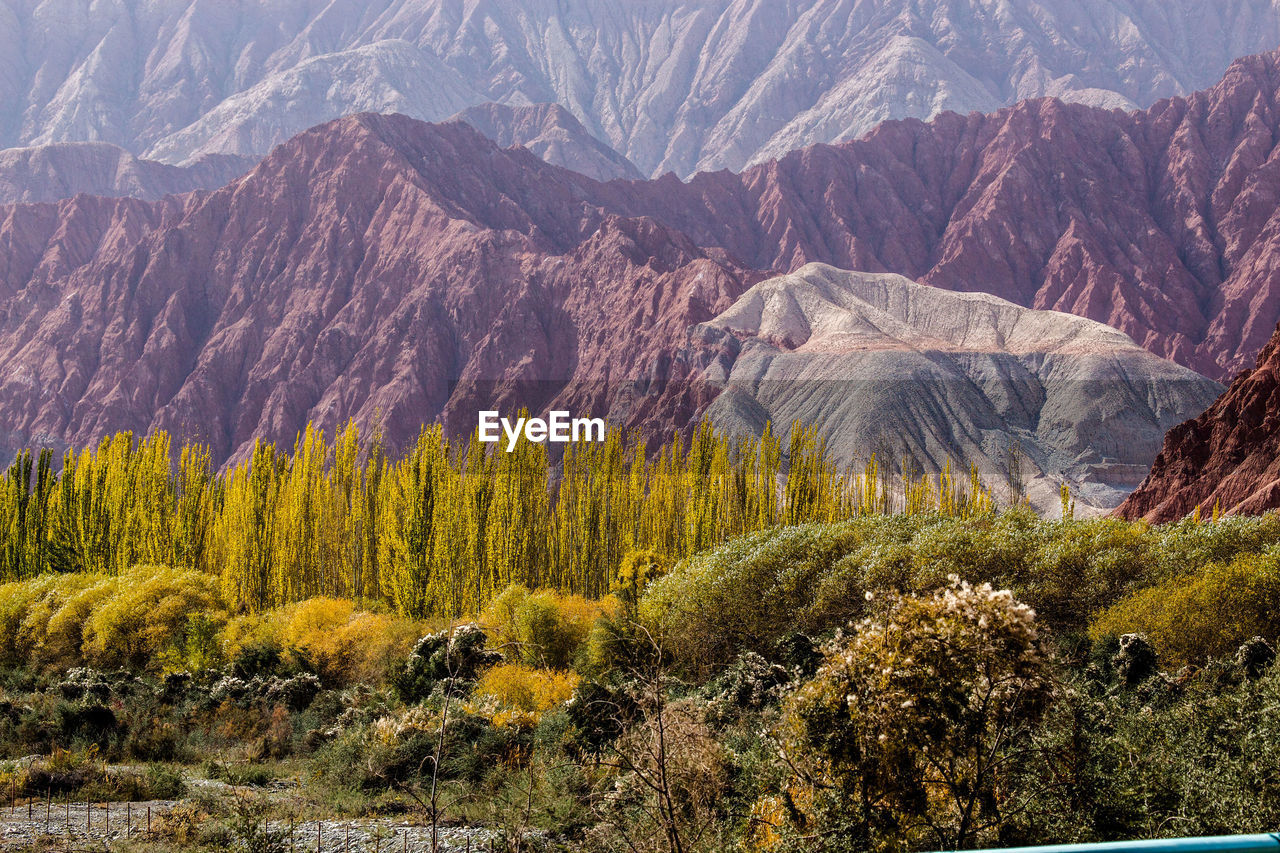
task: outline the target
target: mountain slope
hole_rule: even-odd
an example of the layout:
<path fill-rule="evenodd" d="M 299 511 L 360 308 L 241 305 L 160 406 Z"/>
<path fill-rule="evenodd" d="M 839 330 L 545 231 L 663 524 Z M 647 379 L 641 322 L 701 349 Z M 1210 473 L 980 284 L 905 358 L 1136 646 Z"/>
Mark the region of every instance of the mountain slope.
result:
<path fill-rule="evenodd" d="M 640 180 L 643 176 L 630 161 L 591 135 L 569 111 L 557 104 L 543 104 L 515 107 L 493 103 L 466 108 L 451 119 L 468 123 L 502 147 L 521 145 L 548 163 L 578 172 L 599 181 L 618 179 Z"/>
<path fill-rule="evenodd" d="M 189 125 L 154 142 L 146 149 L 147 158 L 183 164 L 216 154 L 260 155 L 299 132 L 345 114 L 364 112 L 400 113 L 431 120 L 440 120 L 484 98 L 432 54 L 402 40 L 389 39 L 343 51 L 308 58 L 285 70 L 268 76 L 250 88 L 226 98 Z"/>
<path fill-rule="evenodd" d="M 1223 512 L 1249 514 L 1280 508 L 1280 329 L 1259 355 L 1255 367 L 1237 377 L 1223 395 L 1205 413 L 1170 430 L 1148 476 L 1117 512 L 1125 518 L 1161 522 L 1179 519 L 1199 508 L 1206 517 L 1217 508 Z"/>
<path fill-rule="evenodd" d="M 1008 481 L 1010 447 L 1020 447 L 1023 459 L 1020 474 L 1028 500 L 1040 511 L 1057 511 L 1060 483 L 1070 483 L 1082 513 L 1114 509 L 1146 473 L 1166 430 L 1189 412 L 1203 411 L 1222 389 L 1220 385 L 1141 349 L 1123 334 L 1100 323 L 1058 313 L 1027 309 L 985 294 L 958 294 L 920 285 L 896 275 L 847 272 L 812 263 L 792 274 L 756 284 L 720 315 L 690 331 L 704 362 L 703 380 L 723 389 L 705 414 L 722 429 L 759 435 L 767 421 L 784 426 L 796 420 L 818 429 L 842 464 L 866 459 L 873 451 L 886 466 L 908 459 L 917 470 L 933 475 L 951 459 L 960 471 L 975 463 L 987 483 Z"/>
<path fill-rule="evenodd" d="M 464 4 L 443 0 L 378 0 L 356 3 L 165 0 L 146 4 L 107 0 L 86 5 L 0 0 L 0 146 L 103 140 L 175 164 L 211 152 L 257 157 L 312 124 L 362 110 L 397 111 L 436 121 L 478 102 L 561 103 L 598 137 L 649 174 L 744 167 L 806 144 L 857 137 L 885 118 L 931 117 L 940 110 L 985 111 L 1038 95 L 1129 109 L 1209 85 L 1235 57 L 1280 44 L 1280 4 L 1275 0 L 1083 0 L 1069 4 L 1030 0 L 698 0 L 481 0 Z"/>
<path fill-rule="evenodd" d="M 0 355 L 3 452 L 32 442 L 82 446 L 111 431 L 164 429 L 209 443 L 218 461 L 245 455 L 257 436 L 288 442 L 309 419 L 329 430 L 352 416 L 369 423 L 378 412 L 392 446 L 411 441 L 423 422 L 438 418 L 459 434 L 474 429 L 477 407 L 543 409 L 557 400 L 579 412 L 611 412 L 611 396 L 646 374 L 689 325 L 708 318 L 745 287 L 742 270 L 653 220 L 618 217 L 581 200 L 585 177 L 551 167 L 522 149 L 501 150 L 466 124 L 425 125 L 403 118 L 366 115 L 345 119 L 293 139 L 245 177 L 215 192 L 173 197 L 154 203 L 81 196 L 55 204 L 0 207 Z"/>
<path fill-rule="evenodd" d="M 1280 67 L 1275 53 L 1238 60 L 1214 88 L 1130 114 L 1044 100 L 1026 102 L 990 115 L 944 115 L 927 124 L 914 121 L 889 122 L 852 144 L 812 147 L 740 174 L 701 174 L 686 184 L 668 179 L 600 191 L 616 209 L 662 219 L 701 245 L 722 247 L 751 268 L 787 271 L 813 260 L 853 270 L 892 271 L 945 289 L 988 292 L 1024 306 L 1062 311 L 1111 324 L 1149 350 L 1216 379 L 1226 379 L 1250 364 L 1280 318 L 1280 278 L 1274 271 L 1280 236 Z"/>
<path fill-rule="evenodd" d="M 177 167 L 137 158 L 120 148 L 106 143 L 57 143 L 38 147 L 0 150 L 0 204 L 23 202 L 51 202 L 83 193 L 100 196 L 157 199 L 166 195 L 220 187 L 253 167 L 254 161 L 225 155 L 208 157 L 188 167 Z"/>

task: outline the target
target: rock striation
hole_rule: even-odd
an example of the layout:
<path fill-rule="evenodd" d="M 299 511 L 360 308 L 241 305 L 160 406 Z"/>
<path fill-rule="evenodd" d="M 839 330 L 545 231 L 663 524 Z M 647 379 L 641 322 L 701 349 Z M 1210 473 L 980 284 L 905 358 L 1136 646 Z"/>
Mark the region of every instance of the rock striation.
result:
<path fill-rule="evenodd" d="M 783 429 L 796 420 L 818 429 L 842 464 L 861 464 L 874 453 L 881 464 L 933 475 L 950 462 L 961 475 L 976 464 L 985 482 L 1022 490 L 1032 506 L 1043 512 L 1058 512 L 1060 484 L 1068 483 L 1082 514 L 1113 510 L 1146 474 L 1167 428 L 1210 404 L 1223 386 L 1141 349 L 1124 334 L 1093 320 L 1024 308 L 987 294 L 957 293 L 917 284 L 898 275 L 849 272 L 811 263 L 791 274 L 755 284 L 725 311 L 690 331 L 694 351 L 689 360 L 705 362 L 701 380 L 722 389 L 704 414 L 727 432 L 761 435 L 767 421 Z"/>

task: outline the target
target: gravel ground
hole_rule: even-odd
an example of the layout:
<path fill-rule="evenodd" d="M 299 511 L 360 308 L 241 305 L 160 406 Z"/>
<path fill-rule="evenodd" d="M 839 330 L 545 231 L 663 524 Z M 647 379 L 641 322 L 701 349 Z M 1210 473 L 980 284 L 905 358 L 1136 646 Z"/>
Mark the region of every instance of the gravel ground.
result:
<path fill-rule="evenodd" d="M 178 801 L 152 801 L 129 804 L 118 803 L 87 806 L 83 803 L 54 804 L 46 810 L 45 803 L 0 808 L 0 850 L 24 847 L 43 837 L 55 848 L 59 846 L 98 847 L 113 841 L 146 838 L 148 810 L 153 824 Z M 431 827 L 407 824 L 393 819 L 362 819 L 302 822 L 294 826 L 291 849 L 298 853 L 341 853 L 370 851 L 428 853 L 431 849 Z M 470 827 L 444 827 L 439 830 L 440 853 L 488 853 L 492 833 L 486 829 Z M 289 826 L 273 823 L 272 828 L 287 834 Z"/>

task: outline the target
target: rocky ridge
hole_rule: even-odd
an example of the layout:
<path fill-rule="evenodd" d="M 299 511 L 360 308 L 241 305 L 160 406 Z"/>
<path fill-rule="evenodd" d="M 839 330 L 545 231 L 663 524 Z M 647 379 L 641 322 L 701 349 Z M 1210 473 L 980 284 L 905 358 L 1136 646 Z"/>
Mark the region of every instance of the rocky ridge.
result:
<path fill-rule="evenodd" d="M 1067 4 L 1027 0 L 797 0 L 763 3 L 752 0 L 649 0 L 491 0 L 462 4 L 440 0 L 373 0 L 363 3 L 285 2 L 99 2 L 83 5 L 0 1 L 0 147 L 73 141 L 105 141 L 150 159 L 181 165 L 213 153 L 257 157 L 309 126 L 360 111 L 399 112 L 435 122 L 480 102 L 562 104 L 591 132 L 650 175 L 745 167 L 805 145 L 856 138 L 887 118 L 930 118 L 942 111 L 986 111 L 1039 95 L 1127 110 L 1208 86 L 1234 58 L 1280 44 L 1280 5 L 1274 0 L 1089 0 Z"/>

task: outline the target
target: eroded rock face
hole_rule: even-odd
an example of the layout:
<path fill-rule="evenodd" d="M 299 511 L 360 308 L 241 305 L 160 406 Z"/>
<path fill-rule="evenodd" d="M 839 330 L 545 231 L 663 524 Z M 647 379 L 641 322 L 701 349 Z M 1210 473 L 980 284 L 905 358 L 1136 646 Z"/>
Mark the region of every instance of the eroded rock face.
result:
<path fill-rule="evenodd" d="M 725 308 L 753 275 L 654 219 L 622 217 L 585 200 L 590 179 L 546 165 L 525 150 L 501 150 L 466 124 L 425 125 L 406 118 L 365 115 L 346 119 L 295 138 L 245 177 L 216 192 L 165 198 L 157 203 L 81 196 L 56 204 L 0 207 L 0 330 L 0 408 L 5 452 L 28 443 L 82 446 L 111 431 L 160 429 L 209 443 L 219 461 L 242 457 L 260 436 L 288 443 L 309 419 L 330 430 L 350 417 L 382 421 L 393 446 L 412 440 L 423 422 L 441 419 L 457 434 L 474 430 L 477 408 L 542 409 L 556 402 L 581 413 L 619 412 L 622 422 L 641 423 L 647 411 L 628 412 L 613 397 L 664 372 L 654 366 L 687 328 Z M 679 404 L 659 416 L 668 426 Z"/>
<path fill-rule="evenodd" d="M 1202 414 L 1170 430 L 1147 478 L 1117 511 L 1121 517 L 1159 522 L 1175 520 L 1193 513 L 1198 506 L 1206 518 L 1217 507 L 1225 513 L 1254 514 L 1280 507 L 1280 329 L 1277 333 L 1259 355 L 1254 368 L 1239 375 L 1215 403 Z"/>
<path fill-rule="evenodd" d="M 684 185 L 669 179 L 615 189 L 609 198 L 631 214 L 655 216 L 687 233 L 697 244 L 721 246 L 750 268 L 788 271 L 814 260 L 846 269 L 894 272 L 945 289 L 989 292 L 1020 305 L 1072 313 L 1112 325 L 1149 350 L 1221 381 L 1250 365 L 1280 318 L 1280 277 L 1272 272 L 1280 237 L 1280 68 L 1274 53 L 1235 62 L 1219 85 L 1189 98 L 1161 101 L 1145 112 L 1125 113 L 1048 100 L 1030 101 L 991 115 L 944 115 L 930 123 L 888 122 L 861 140 L 839 146 L 814 146 L 741 173 L 701 175 Z"/>
<path fill-rule="evenodd" d="M 998 486 L 1021 484 L 1031 505 L 1043 512 L 1058 512 L 1060 484 L 1069 483 L 1082 514 L 1113 510 L 1146 474 L 1166 430 L 1190 413 L 1202 412 L 1222 389 L 1219 384 L 1145 351 L 1116 329 L 1083 318 L 1020 307 L 991 295 L 950 292 L 914 283 L 898 275 L 847 272 L 812 263 L 793 273 L 755 285 L 717 317 L 690 330 L 694 359 L 706 362 L 701 379 L 723 389 L 705 415 L 728 432 L 760 435 L 767 421 L 784 430 L 795 420 L 818 429 L 841 464 L 861 464 L 874 452 L 881 465 L 934 475 L 950 460 L 961 475 L 976 464 L 985 482 Z M 1017 447 L 1021 458 L 1011 467 L 1009 449 Z"/>
<path fill-rule="evenodd" d="M 854 139 L 885 119 L 992 110 L 1025 98 L 1045 96 L 1109 107 L 1134 108 L 1210 85 L 1235 58 L 1280 44 L 1280 11 L 1271 0 L 1079 0 L 1068 4 L 1033 0 L 855 0 L 703 0 L 496 0 L 462 4 L 448 0 L 369 0 L 349 3 L 162 0 L 158 2 L 32 3 L 0 2 L 0 146 L 72 141 L 110 141 L 140 156 L 178 164 L 212 153 L 257 157 L 311 125 L 360 111 L 399 112 L 435 122 L 480 102 L 561 103 L 595 135 L 651 175 L 743 167 L 809 144 Z"/>

